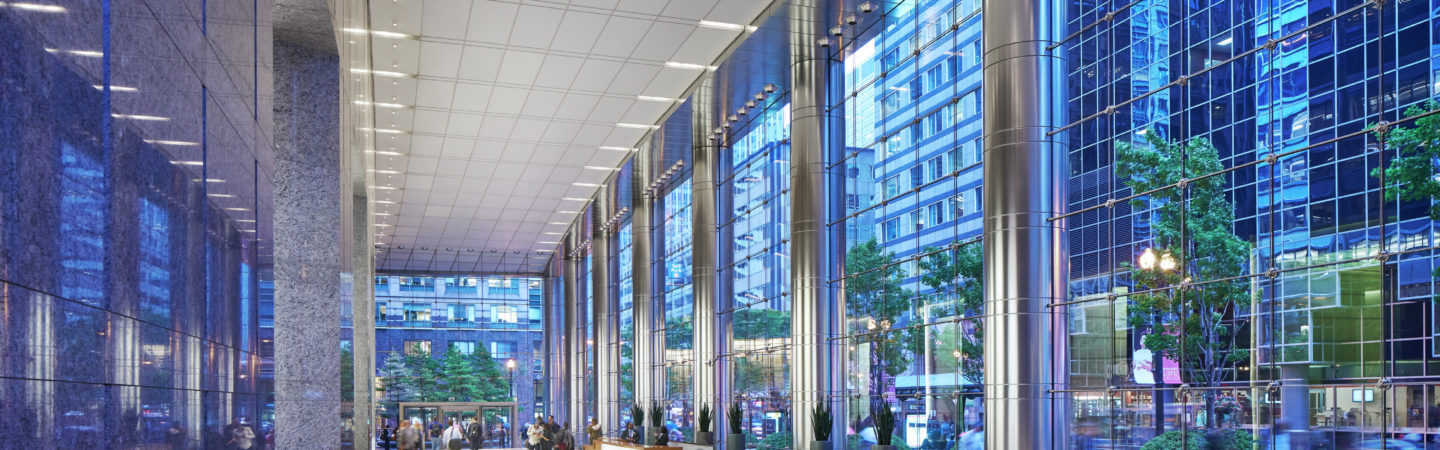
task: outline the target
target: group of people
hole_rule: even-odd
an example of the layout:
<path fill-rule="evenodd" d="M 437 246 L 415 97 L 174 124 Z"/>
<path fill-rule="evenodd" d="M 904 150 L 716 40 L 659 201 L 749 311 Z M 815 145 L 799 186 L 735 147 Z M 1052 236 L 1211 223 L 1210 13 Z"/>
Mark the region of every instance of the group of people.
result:
<path fill-rule="evenodd" d="M 483 441 L 501 431 L 486 430 L 484 422 L 478 420 L 462 423 L 450 418 L 447 423 L 433 422 L 427 427 L 421 420 L 402 420 L 397 428 L 392 431 L 386 426 L 380 430 L 378 435 L 383 449 L 388 449 L 393 441 L 399 450 L 424 450 L 427 438 L 431 443 L 431 449 L 442 449 L 459 450 L 468 444 L 471 449 L 482 448 Z"/>
<path fill-rule="evenodd" d="M 573 450 L 575 446 L 575 440 L 569 429 L 568 421 L 563 425 L 557 424 L 552 414 L 546 422 L 539 422 L 537 417 L 537 422 L 531 424 L 525 428 L 525 435 L 523 441 L 527 450 Z"/>

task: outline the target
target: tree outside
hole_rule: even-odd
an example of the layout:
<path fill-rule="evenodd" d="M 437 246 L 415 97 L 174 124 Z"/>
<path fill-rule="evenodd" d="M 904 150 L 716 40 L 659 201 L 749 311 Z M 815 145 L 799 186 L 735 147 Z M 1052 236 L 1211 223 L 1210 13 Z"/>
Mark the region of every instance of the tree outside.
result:
<path fill-rule="evenodd" d="M 1440 221 L 1440 204 L 1434 201 L 1440 194 L 1440 114 L 1424 115 L 1440 109 L 1440 102 L 1432 100 L 1413 106 L 1405 111 L 1406 118 L 1419 117 L 1410 125 L 1376 129 L 1375 136 L 1383 140 L 1387 149 L 1394 148 L 1398 154 L 1386 168 L 1375 168 L 1371 174 L 1384 180 L 1386 199 L 1393 201 L 1397 199 L 1403 202 L 1423 202 L 1428 205 L 1428 213 L 1431 220 Z M 1440 278 L 1440 267 L 1433 272 L 1434 278 Z"/>
<path fill-rule="evenodd" d="M 953 317 L 976 318 L 953 325 L 936 325 L 932 337 L 938 359 L 956 358 L 960 374 L 968 384 L 979 384 L 983 382 L 983 321 L 979 320 L 984 309 L 982 282 L 983 270 L 983 258 L 982 245 L 978 242 L 949 246 L 945 248 L 925 247 L 923 253 L 928 255 L 920 259 L 921 282 L 931 289 L 932 302 L 926 308 L 930 317 Z"/>
<path fill-rule="evenodd" d="M 390 353 L 380 371 L 381 383 L 381 402 L 387 410 L 394 410 L 400 402 L 487 402 L 512 401 L 510 375 L 491 355 L 487 349 L 478 346 L 472 353 L 463 353 L 453 347 L 447 350 L 443 358 L 437 360 L 417 346 L 406 354 Z"/>
<path fill-rule="evenodd" d="M 1249 350 L 1239 331 L 1247 325 L 1251 298 L 1247 283 L 1237 278 L 1248 266 L 1252 245 L 1233 234 L 1234 208 L 1225 195 L 1226 182 L 1223 176 L 1200 177 L 1224 170 L 1217 149 L 1206 139 L 1196 137 L 1184 142 L 1171 142 L 1148 129 L 1143 144 L 1116 143 L 1116 174 L 1134 193 L 1150 193 L 1131 201 L 1136 210 L 1150 213 L 1151 253 L 1161 260 L 1158 265 L 1143 260 L 1139 266 L 1126 263 L 1134 282 L 1135 293 L 1128 296 L 1128 322 L 1136 331 L 1149 330 L 1141 342 L 1156 355 L 1178 362 L 1188 385 L 1212 387 L 1232 376 L 1238 365 L 1249 360 Z M 1205 400 L 1207 417 L 1213 419 L 1217 390 L 1199 390 Z M 1207 425 L 1214 427 L 1217 421 L 1207 420 Z"/>
<path fill-rule="evenodd" d="M 924 333 L 915 327 L 896 327 L 913 309 L 913 292 L 902 286 L 903 271 L 900 265 L 894 262 L 895 254 L 886 250 L 873 238 L 848 250 L 845 262 L 846 276 L 845 285 L 848 334 L 855 337 L 851 345 L 869 344 L 868 379 L 857 379 L 867 374 L 852 374 L 852 384 L 869 384 L 870 399 L 879 399 L 884 393 L 885 386 L 892 385 L 886 380 L 906 372 L 921 347 Z"/>

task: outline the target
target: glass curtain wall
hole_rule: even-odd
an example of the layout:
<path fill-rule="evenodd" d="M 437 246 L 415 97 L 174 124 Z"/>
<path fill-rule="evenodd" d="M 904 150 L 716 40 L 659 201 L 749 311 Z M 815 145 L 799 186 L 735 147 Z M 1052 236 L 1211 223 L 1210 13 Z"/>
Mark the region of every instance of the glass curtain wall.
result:
<path fill-rule="evenodd" d="M 584 315 L 583 320 L 585 345 L 583 349 L 584 355 L 584 388 L 583 399 L 585 424 L 596 417 L 598 382 L 597 361 L 594 307 L 594 280 L 592 274 L 593 265 L 594 261 L 588 245 L 584 249 L 584 254 L 581 273 L 583 288 L 583 307 Z"/>
<path fill-rule="evenodd" d="M 731 315 L 733 334 L 730 349 L 732 400 L 741 404 L 745 414 L 747 438 L 762 448 L 787 448 L 791 446 L 788 355 L 791 335 L 789 250 L 790 178 L 789 153 L 790 110 L 787 96 L 775 96 L 737 131 L 729 149 L 730 163 L 720 181 L 719 191 L 733 197 L 731 210 L 722 212 L 721 236 L 732 236 L 732 242 L 717 244 L 730 246 L 731 261 L 721 267 L 719 283 L 732 283 L 733 309 L 719 313 Z"/>
<path fill-rule="evenodd" d="M 634 337 L 635 332 L 634 307 L 634 291 L 633 278 L 634 270 L 632 249 L 633 237 L 630 219 L 626 219 L 620 226 L 617 234 L 618 290 L 616 321 L 618 325 L 618 342 L 613 343 L 612 347 L 618 357 L 618 372 L 613 376 L 619 381 L 617 385 L 618 393 L 615 404 L 610 406 L 619 410 L 620 424 L 632 422 L 630 406 L 635 404 Z"/>
<path fill-rule="evenodd" d="M 664 268 L 662 294 L 664 326 L 659 332 L 663 333 L 664 345 L 664 401 L 662 405 L 668 428 L 674 431 L 672 439 L 690 442 L 693 436 L 693 394 L 692 371 L 694 367 L 693 332 L 693 320 L 691 206 L 691 194 L 690 179 L 687 172 L 683 178 L 673 184 L 663 198 L 663 251 L 660 262 Z"/>
<path fill-rule="evenodd" d="M 840 280 L 845 303 L 844 341 L 849 355 L 845 388 L 848 398 L 848 448 L 866 448 L 877 441 L 872 412 L 887 407 L 895 413 L 894 443 L 911 447 L 942 448 L 982 443 L 980 388 L 982 381 L 982 306 L 980 245 L 981 55 L 979 2 L 975 0 L 913 0 L 893 3 L 874 20 L 860 24 L 859 37 L 842 48 L 845 96 L 837 105 L 846 117 L 843 159 L 834 165 L 844 171 L 844 186 L 834 195 L 845 195 L 844 216 L 830 226 L 830 233 L 845 233 L 844 273 Z"/>
<path fill-rule="evenodd" d="M 1431 156 L 1415 156 L 1440 126 L 1431 114 L 1434 12 L 1424 1 L 1165 2 L 1084 1 L 1071 5 L 1067 59 L 1070 120 L 1066 135 L 1070 152 L 1070 298 L 1064 306 L 1069 314 L 1074 443 L 1081 448 L 1139 445 L 1159 436 L 1178 442 L 1183 431 L 1213 442 L 1259 442 L 1264 448 L 1399 446 L 1435 442 L 1440 422 L 1440 398 L 1430 377 L 1440 373 L 1435 360 L 1433 311 L 1435 223 L 1429 194 L 1414 196 L 1417 186 L 1434 176 Z"/>

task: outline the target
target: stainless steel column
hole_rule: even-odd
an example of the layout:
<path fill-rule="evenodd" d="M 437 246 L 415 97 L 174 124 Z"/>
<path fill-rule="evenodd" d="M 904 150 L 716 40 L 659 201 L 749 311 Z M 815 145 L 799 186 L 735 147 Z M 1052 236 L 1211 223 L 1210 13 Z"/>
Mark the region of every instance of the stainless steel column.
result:
<path fill-rule="evenodd" d="M 832 313 L 825 276 L 826 261 L 825 210 L 825 129 L 828 118 L 826 106 L 830 64 L 828 53 L 815 42 L 831 19 L 825 14 L 827 2 L 816 0 L 797 0 L 790 3 L 791 101 L 791 194 L 790 209 L 791 331 L 790 374 L 793 448 L 808 448 L 812 438 L 810 411 L 825 398 L 828 375 L 828 318 Z"/>
<path fill-rule="evenodd" d="M 612 237 L 607 224 L 612 214 L 609 201 L 611 186 L 600 187 L 594 198 L 595 206 L 592 218 L 592 256 L 591 275 L 593 291 L 593 308 L 594 342 L 586 349 L 594 353 L 596 362 L 594 375 L 596 382 L 595 417 L 606 425 L 612 425 L 618 417 L 613 404 L 616 394 L 614 389 L 618 384 L 612 374 L 618 354 L 612 344 L 611 307 L 610 246 Z M 585 422 L 572 422 L 572 432 L 582 430 Z"/>
<path fill-rule="evenodd" d="M 567 346 L 566 351 L 567 366 L 566 383 L 569 387 L 567 410 L 570 422 L 574 423 L 584 419 L 584 379 L 586 362 L 584 353 L 586 337 L 584 333 L 584 316 L 583 297 L 579 291 L 581 284 L 579 279 L 582 265 L 582 256 L 575 250 L 580 247 L 579 226 L 573 224 L 563 246 L 565 253 L 565 268 L 563 275 L 565 301 L 564 306 L 565 312 L 564 317 Z"/>
<path fill-rule="evenodd" d="M 1058 51 L 1045 50 L 1063 36 L 1065 7 L 1058 0 L 985 0 L 983 19 L 984 47 L 984 229 L 984 288 L 986 313 L 984 324 L 985 421 L 987 449 L 1058 448 L 1067 447 L 1067 394 L 1050 392 L 1067 387 L 1067 325 L 1063 308 L 1051 310 L 1050 305 L 1066 298 L 1067 254 L 1061 221 L 1047 221 L 1065 209 L 1066 154 L 1060 137 L 1046 134 L 1063 124 L 1063 62 Z"/>
<path fill-rule="evenodd" d="M 653 269 L 651 263 L 654 234 L 652 207 L 653 200 L 645 189 L 653 179 L 651 156 L 653 144 L 646 142 L 641 145 L 639 153 L 635 156 L 632 170 L 632 248 L 634 311 L 634 330 L 635 348 L 633 364 L 635 372 L 635 402 L 643 406 L 653 400 L 657 400 L 656 389 L 658 382 L 654 365 L 660 349 L 655 345 Z M 617 424 L 606 430 L 618 433 L 618 427 L 624 424 Z"/>
<path fill-rule="evenodd" d="M 723 149 L 720 142 L 712 140 L 709 131 L 714 125 L 713 74 L 706 74 L 691 99 L 692 230 L 693 333 L 694 362 L 692 371 L 694 388 L 692 403 L 697 410 L 703 404 L 715 405 L 717 392 L 715 367 L 716 343 L 717 220 L 716 173 L 718 156 Z"/>
<path fill-rule="evenodd" d="M 545 279 L 544 310 L 545 317 L 544 344 L 546 359 L 544 367 L 547 390 L 545 401 L 544 413 L 568 418 L 569 391 L 568 382 L 568 355 L 567 351 L 569 343 L 564 317 L 566 313 L 564 309 L 564 286 L 563 275 L 568 268 L 559 252 L 552 254 L 550 265 Z"/>

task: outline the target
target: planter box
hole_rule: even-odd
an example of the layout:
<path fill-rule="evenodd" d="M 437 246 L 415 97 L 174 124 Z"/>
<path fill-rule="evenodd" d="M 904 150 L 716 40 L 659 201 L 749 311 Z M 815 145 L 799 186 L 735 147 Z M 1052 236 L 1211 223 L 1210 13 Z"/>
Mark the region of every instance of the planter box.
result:
<path fill-rule="evenodd" d="M 745 450 L 745 436 L 742 434 L 726 434 L 725 449 L 728 450 Z"/>
<path fill-rule="evenodd" d="M 896 450 L 897 447 L 893 445 L 872 445 L 871 448 L 873 450 Z"/>
<path fill-rule="evenodd" d="M 696 432 L 694 438 L 696 444 L 701 445 L 710 445 L 714 444 L 714 436 L 713 432 Z"/>
<path fill-rule="evenodd" d="M 831 450 L 830 441 L 811 441 L 809 448 L 811 450 Z"/>

